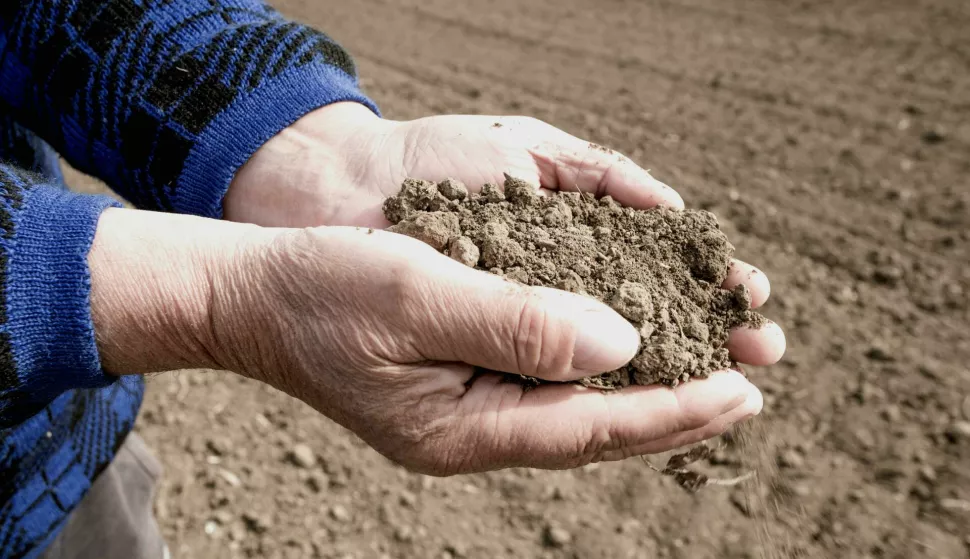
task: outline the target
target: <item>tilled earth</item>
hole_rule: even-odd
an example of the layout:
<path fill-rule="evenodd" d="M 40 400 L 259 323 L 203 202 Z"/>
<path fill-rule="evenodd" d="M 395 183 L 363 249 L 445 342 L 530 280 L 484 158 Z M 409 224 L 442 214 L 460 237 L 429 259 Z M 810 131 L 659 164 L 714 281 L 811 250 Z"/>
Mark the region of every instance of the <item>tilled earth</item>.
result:
<path fill-rule="evenodd" d="M 414 475 L 394 466 L 309 408 L 268 388 L 221 373 L 186 372 L 153 379 L 138 428 L 168 469 L 157 503 L 158 516 L 176 557 L 432 557 L 782 558 L 786 557 L 965 558 L 970 554 L 970 129 L 970 4 L 963 0 L 601 0 L 491 0 L 483 3 L 446 0 L 277 0 L 282 11 L 329 31 L 355 54 L 367 89 L 392 119 L 451 112 L 535 115 L 589 140 L 623 151 L 680 190 L 689 205 L 713 211 L 741 256 L 770 273 L 774 294 L 764 313 L 786 327 L 790 350 L 780 365 L 748 371 L 767 397 L 759 422 L 726 439 L 705 469 L 728 476 L 748 468 L 758 469 L 760 482 L 688 494 L 635 459 L 565 472 L 517 470 L 441 480 Z"/>

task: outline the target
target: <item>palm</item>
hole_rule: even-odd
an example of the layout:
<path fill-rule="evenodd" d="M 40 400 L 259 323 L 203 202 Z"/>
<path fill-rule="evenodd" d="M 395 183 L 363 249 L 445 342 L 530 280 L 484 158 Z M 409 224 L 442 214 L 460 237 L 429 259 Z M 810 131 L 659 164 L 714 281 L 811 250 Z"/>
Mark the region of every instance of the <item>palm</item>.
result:
<path fill-rule="evenodd" d="M 443 116 L 419 120 L 397 130 L 389 143 L 397 148 L 396 158 L 401 162 L 392 168 L 385 166 L 380 176 L 367 177 L 369 182 L 384 186 L 384 194 L 394 190 L 404 176 L 412 176 L 434 181 L 450 178 L 458 179 L 474 190 L 487 182 L 501 182 L 505 172 L 536 184 L 540 183 L 540 173 L 535 159 L 530 152 L 531 135 L 515 133 L 525 127 L 511 119 L 482 116 Z"/>
<path fill-rule="evenodd" d="M 486 181 L 501 184 L 505 172 L 548 189 L 579 190 L 590 191 L 599 195 L 610 194 L 621 201 L 637 207 L 644 207 L 662 203 L 681 207 L 682 202 L 677 194 L 621 155 L 578 139 L 540 121 L 519 117 L 465 116 L 437 116 L 404 123 L 389 129 L 375 139 L 382 149 L 360 150 L 365 156 L 352 159 L 347 168 L 349 182 L 356 186 L 338 197 L 343 202 L 327 217 L 330 224 L 382 227 L 388 225 L 379 211 L 382 200 L 395 193 L 403 178 L 414 177 L 436 181 L 451 177 L 460 180 L 473 190 L 478 190 Z"/>

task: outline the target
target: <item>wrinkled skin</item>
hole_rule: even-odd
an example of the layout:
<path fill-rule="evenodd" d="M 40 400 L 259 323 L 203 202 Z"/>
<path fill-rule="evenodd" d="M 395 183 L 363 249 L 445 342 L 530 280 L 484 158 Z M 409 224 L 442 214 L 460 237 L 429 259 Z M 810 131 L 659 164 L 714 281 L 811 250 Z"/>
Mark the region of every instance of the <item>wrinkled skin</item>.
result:
<path fill-rule="evenodd" d="M 523 287 L 461 265 L 412 239 L 378 230 L 387 225 L 379 207 L 407 175 L 433 180 L 454 177 L 474 188 L 489 180 L 500 184 L 504 171 L 548 189 L 580 190 L 611 196 L 625 205 L 684 207 L 680 196 L 622 155 L 584 142 L 535 119 L 516 117 L 444 116 L 405 122 L 380 120 L 358 105 L 337 104 L 308 115 L 265 145 L 238 174 L 224 202 L 226 219 L 305 229 L 269 230 L 250 236 L 232 259 L 212 266 L 214 345 L 212 349 L 225 367 L 267 382 L 304 401 L 349 428 L 388 457 L 416 471 L 443 475 L 516 466 L 563 468 L 671 449 L 715 436 L 733 424 L 758 413 L 763 403 L 759 391 L 738 372 L 726 371 L 675 388 L 633 387 L 609 394 L 571 384 L 550 384 L 528 391 L 493 374 L 474 374 L 474 366 L 564 381 L 614 369 L 634 357 L 639 339 L 633 327 L 608 307 L 586 297 L 548 289 Z M 737 361 L 761 365 L 776 362 L 784 351 L 784 335 L 775 324 L 733 332 L 728 346 Z M 747 264 L 734 261 L 725 285 L 748 284 L 755 307 L 767 300 L 769 288 L 766 276 Z"/>

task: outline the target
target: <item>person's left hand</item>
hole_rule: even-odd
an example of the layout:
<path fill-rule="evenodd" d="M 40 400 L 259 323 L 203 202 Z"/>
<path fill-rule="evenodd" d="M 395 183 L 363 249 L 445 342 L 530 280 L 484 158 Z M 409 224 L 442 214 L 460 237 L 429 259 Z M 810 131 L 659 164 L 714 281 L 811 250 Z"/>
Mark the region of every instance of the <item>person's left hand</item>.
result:
<path fill-rule="evenodd" d="M 380 119 L 361 104 L 339 103 L 312 112 L 266 143 L 238 173 L 224 201 L 225 219 L 262 225 L 293 227 L 337 225 L 383 228 L 389 224 L 381 212 L 382 200 L 398 191 L 403 180 L 408 177 L 437 181 L 452 177 L 476 192 L 486 181 L 502 185 L 505 173 L 547 189 L 589 192 L 597 196 L 610 195 L 623 205 L 644 208 L 660 204 L 683 209 L 683 200 L 673 189 L 651 177 L 649 173 L 621 154 L 579 139 L 535 118 L 456 115 L 437 116 L 402 122 Z"/>

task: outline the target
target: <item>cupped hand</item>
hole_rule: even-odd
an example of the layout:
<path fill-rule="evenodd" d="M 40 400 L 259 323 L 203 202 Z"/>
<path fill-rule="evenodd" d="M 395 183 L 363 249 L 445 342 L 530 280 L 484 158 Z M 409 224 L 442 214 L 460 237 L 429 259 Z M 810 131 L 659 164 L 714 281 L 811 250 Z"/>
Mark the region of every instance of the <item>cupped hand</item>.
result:
<path fill-rule="evenodd" d="M 639 336 L 633 327 L 610 308 L 590 298 L 558 290 L 523 286 L 459 264 L 412 238 L 377 230 L 345 227 L 321 227 L 259 235 L 213 276 L 212 323 L 221 353 L 215 357 L 224 367 L 266 382 L 306 402 L 353 431 L 383 454 L 415 471 L 443 475 L 517 466 L 564 468 L 674 448 L 717 435 L 735 423 L 761 411 L 761 395 L 739 372 L 723 371 L 703 381 L 685 383 L 677 387 L 632 387 L 609 393 L 564 382 L 542 385 L 529 390 L 494 373 L 476 373 L 476 367 L 527 375 L 554 381 L 568 381 L 614 369 L 628 362 L 638 349 Z"/>
<path fill-rule="evenodd" d="M 347 225 L 380 229 L 389 224 L 381 213 L 381 204 L 409 176 L 432 180 L 457 178 L 474 190 L 486 182 L 501 184 L 505 172 L 545 188 L 610 195 L 620 203 L 641 209 L 660 204 L 678 208 L 685 204 L 677 193 L 621 154 L 577 138 L 543 122 L 528 117 L 438 116 L 403 122 L 381 120 L 360 105 L 340 103 L 309 114 L 266 144 L 239 172 L 225 199 L 225 218 L 271 226 L 303 227 Z M 444 358 L 454 364 L 419 365 L 408 361 L 396 361 L 394 379 L 403 379 L 407 370 L 423 383 L 447 385 L 453 419 L 434 421 L 434 428 L 457 428 L 455 417 L 466 417 L 465 423 L 488 420 L 511 453 L 522 444 L 536 445 L 536 457 L 492 459 L 476 466 L 448 464 L 447 471 L 523 464 L 557 466 L 655 451 L 712 436 L 737 419 L 760 409 L 760 394 L 736 372 L 725 372 L 674 390 L 663 388 L 631 388 L 611 397 L 572 385 L 547 386 L 530 393 L 487 376 L 464 388 L 471 375 L 468 363 L 508 372 L 523 372 L 520 364 L 469 360 L 458 350 Z M 778 361 L 785 350 L 785 334 L 771 322 L 760 329 L 735 328 L 727 345 L 734 360 L 763 366 Z M 400 263 L 396 255 L 382 247 L 407 242 L 381 232 L 362 240 L 343 230 L 342 242 L 363 244 L 354 248 L 355 259 L 346 261 L 347 273 L 355 266 L 360 290 L 381 269 L 378 254 Z M 750 288 L 753 308 L 766 302 L 771 288 L 766 276 L 748 263 L 733 261 L 724 287 L 730 288 L 742 283 Z M 477 287 L 486 283 L 508 290 L 518 290 L 501 280 L 469 270 L 455 271 L 443 294 L 450 300 L 474 299 Z M 477 310 L 451 322 L 456 343 L 468 343 L 491 326 Z M 571 461 L 563 461 L 563 448 L 550 431 L 561 428 L 595 437 L 585 452 L 570 452 Z M 426 255 L 406 265 L 414 283 L 437 273 L 440 265 L 453 270 L 455 265 L 443 257 Z M 322 283 L 306 277 L 306 298 Z M 319 375 L 333 375 L 324 359 L 315 366 Z M 748 399 L 732 411 L 726 411 L 741 393 Z M 380 421 L 372 428 L 359 423 L 354 430 L 386 428 Z M 338 370 L 352 378 L 356 369 L 348 365 Z M 609 343 L 609 336 L 601 335 L 598 343 Z M 381 434 L 372 430 L 369 440 L 376 440 Z M 603 436 L 604 417 L 611 417 Z M 598 367 L 605 371 L 622 363 Z M 498 438 L 487 441 L 499 448 Z M 367 295 L 379 299 L 378 290 Z"/>
<path fill-rule="evenodd" d="M 342 225 L 382 228 L 389 224 L 380 211 L 383 199 L 398 192 L 404 178 L 413 177 L 435 181 L 454 177 L 476 191 L 487 181 L 502 185 L 504 172 L 550 190 L 583 191 L 599 196 L 609 195 L 622 204 L 643 209 L 660 204 L 682 209 L 684 202 L 678 194 L 620 153 L 579 139 L 535 118 L 457 115 L 437 116 L 402 122 L 380 119 L 363 106 L 352 103 L 338 103 L 311 113 L 272 139 L 239 171 L 224 201 L 225 216 L 228 220 L 287 227 Z"/>
<path fill-rule="evenodd" d="M 436 116 L 410 121 L 394 121 L 377 118 L 368 108 L 355 103 L 337 103 L 310 113 L 264 145 L 238 173 L 224 201 L 226 219 L 268 226 L 297 227 L 336 225 L 382 228 L 390 224 L 380 211 L 384 198 L 397 193 L 404 178 L 411 177 L 434 181 L 455 177 L 475 191 L 487 181 L 502 185 L 505 172 L 546 189 L 589 192 L 597 196 L 609 195 L 622 204 L 641 209 L 661 205 L 683 209 L 684 203 L 679 194 L 622 154 L 580 139 L 535 118 L 455 115 Z M 728 345 L 734 360 L 761 366 L 776 362 L 785 351 L 785 336 L 775 324 L 756 330 L 736 329 Z M 766 275 L 751 265 L 734 260 L 724 287 L 731 288 L 742 282 L 750 288 L 753 308 L 761 306 L 768 298 L 771 289 Z"/>

